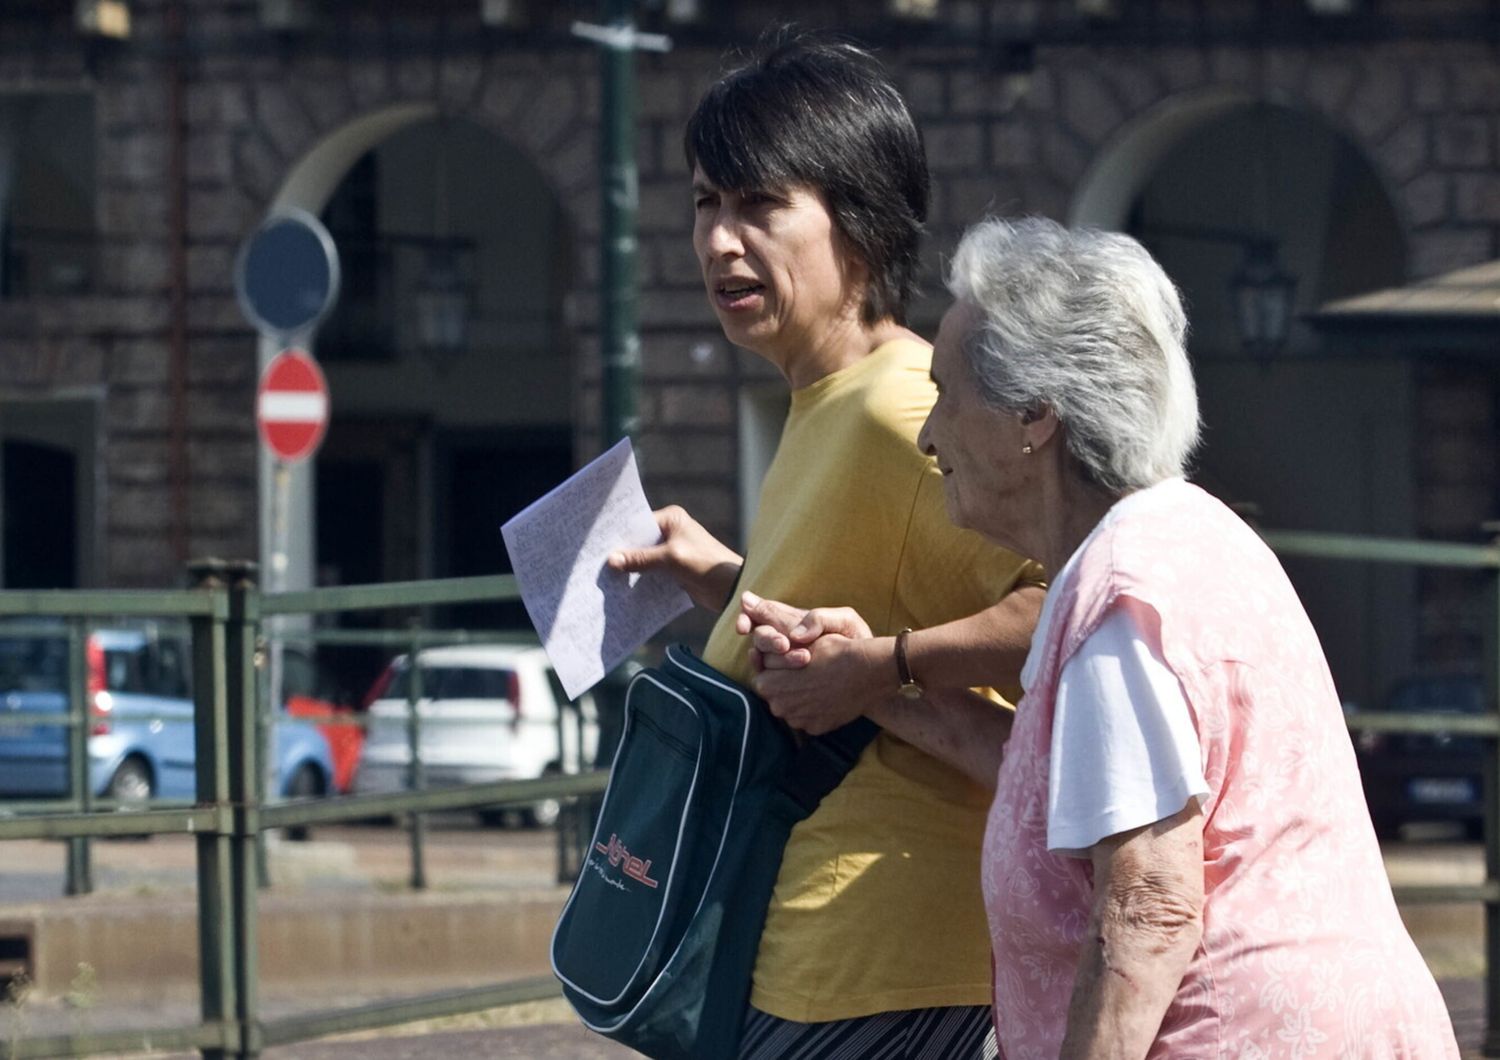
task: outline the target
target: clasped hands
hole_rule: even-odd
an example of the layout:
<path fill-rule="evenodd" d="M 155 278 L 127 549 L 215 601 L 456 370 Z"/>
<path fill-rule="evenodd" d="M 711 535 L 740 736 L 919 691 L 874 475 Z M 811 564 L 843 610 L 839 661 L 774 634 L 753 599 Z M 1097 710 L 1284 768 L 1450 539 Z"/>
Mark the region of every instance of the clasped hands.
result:
<path fill-rule="evenodd" d="M 848 607 L 803 609 L 746 592 L 741 595 L 741 611 L 736 620 L 736 631 L 749 637 L 753 689 L 767 701 L 773 713 L 795 729 L 814 735 L 830 732 L 858 718 L 873 700 L 891 692 L 895 680 L 889 645 L 882 650 L 881 641 L 890 638 L 875 638 L 859 613 Z"/>
<path fill-rule="evenodd" d="M 889 694 L 895 687 L 892 638 L 876 638 L 858 613 L 846 607 L 805 610 L 747 592 L 742 594 L 736 629 L 751 638 L 752 686 L 768 703 L 773 713 L 794 728 L 815 735 L 831 731 L 859 717 L 872 702 Z M 700 607 L 719 612 L 732 592 L 743 560 L 680 507 L 670 506 L 653 512 L 662 536 L 657 545 L 611 552 L 606 565 L 616 572 L 660 570 L 674 579 Z"/>

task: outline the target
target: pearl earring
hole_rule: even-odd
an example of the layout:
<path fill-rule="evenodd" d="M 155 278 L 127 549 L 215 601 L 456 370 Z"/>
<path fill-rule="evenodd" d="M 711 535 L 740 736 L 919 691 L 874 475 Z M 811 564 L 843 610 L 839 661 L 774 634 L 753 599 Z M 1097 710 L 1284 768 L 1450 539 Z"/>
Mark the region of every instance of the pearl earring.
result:
<path fill-rule="evenodd" d="M 1025 455 L 1031 455 L 1034 450 L 1032 444 L 1028 442 L 1023 445 L 1022 452 Z"/>

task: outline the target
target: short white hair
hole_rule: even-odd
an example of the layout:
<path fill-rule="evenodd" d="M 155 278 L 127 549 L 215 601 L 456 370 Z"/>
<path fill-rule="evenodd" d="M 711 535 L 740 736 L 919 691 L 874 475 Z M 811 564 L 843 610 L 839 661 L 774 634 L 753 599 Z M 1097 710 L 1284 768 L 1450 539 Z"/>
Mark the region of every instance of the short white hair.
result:
<path fill-rule="evenodd" d="M 1140 243 L 1122 234 L 1083 229 L 1071 230 L 1044 218 L 1013 220 L 988 219 L 967 230 L 949 267 L 948 287 L 956 299 L 977 309 L 980 319 L 962 345 L 980 395 L 991 407 L 1014 412 L 1050 407 L 1063 427 L 1068 448 L 1090 478 L 1116 494 L 1144 488 L 1183 473 L 1200 436 L 1196 390 L 1185 346 L 1187 323 L 1178 290 Z"/>

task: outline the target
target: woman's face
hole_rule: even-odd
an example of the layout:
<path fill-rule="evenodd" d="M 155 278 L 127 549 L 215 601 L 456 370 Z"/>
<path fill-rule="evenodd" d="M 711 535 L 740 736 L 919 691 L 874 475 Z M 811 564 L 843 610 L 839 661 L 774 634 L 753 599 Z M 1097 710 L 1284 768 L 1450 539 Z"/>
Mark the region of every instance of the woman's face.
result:
<path fill-rule="evenodd" d="M 858 319 L 864 286 L 864 268 L 847 253 L 821 193 L 808 187 L 734 192 L 720 189 L 695 168 L 693 184 L 695 215 L 693 241 L 710 302 L 729 341 L 758 353 L 784 368 L 788 358 L 813 347 L 834 324 Z"/>
<path fill-rule="evenodd" d="M 934 347 L 931 376 L 940 393 L 917 440 L 923 451 L 934 457 L 944 476 L 945 499 L 950 520 L 958 526 L 974 530 L 1013 549 L 1019 543 L 1017 533 L 1033 504 L 1029 491 L 1034 471 L 1022 449 L 1027 441 L 1019 415 L 995 410 L 982 401 L 961 346 L 980 319 L 977 309 L 960 302 L 949 308 L 942 321 Z"/>

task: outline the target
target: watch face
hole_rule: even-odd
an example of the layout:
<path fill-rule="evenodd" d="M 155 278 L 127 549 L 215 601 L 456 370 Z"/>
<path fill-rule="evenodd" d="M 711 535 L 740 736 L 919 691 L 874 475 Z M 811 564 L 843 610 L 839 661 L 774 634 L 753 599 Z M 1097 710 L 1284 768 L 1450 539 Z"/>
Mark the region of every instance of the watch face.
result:
<path fill-rule="evenodd" d="M 921 685 L 913 681 L 903 684 L 900 689 L 900 694 L 905 698 L 911 700 L 916 700 L 922 698 L 924 691 Z"/>

